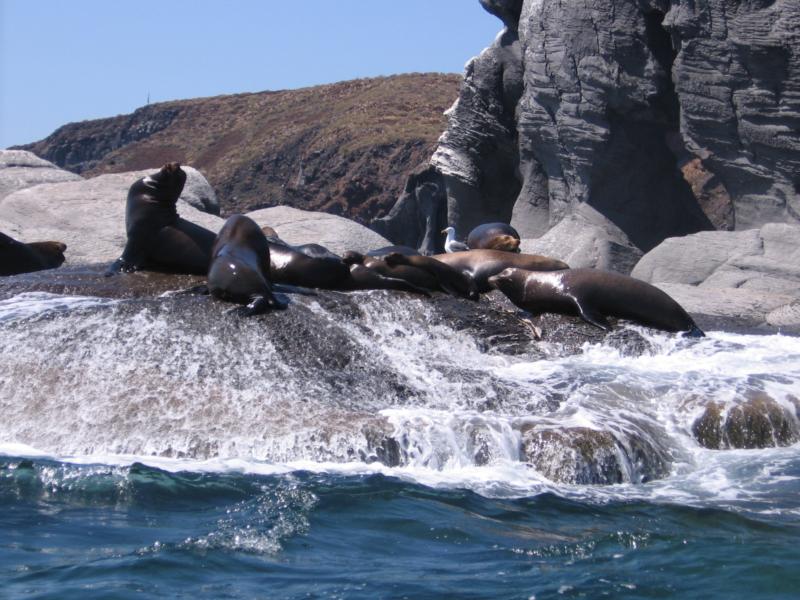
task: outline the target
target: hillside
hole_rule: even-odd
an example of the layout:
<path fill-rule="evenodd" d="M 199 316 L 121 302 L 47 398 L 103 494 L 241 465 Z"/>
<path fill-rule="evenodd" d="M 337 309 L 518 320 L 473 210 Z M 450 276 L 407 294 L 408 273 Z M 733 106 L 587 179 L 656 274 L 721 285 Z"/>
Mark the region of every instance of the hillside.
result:
<path fill-rule="evenodd" d="M 294 90 L 242 94 L 157 103 L 136 110 L 133 114 L 64 125 L 42 141 L 18 147 L 32 152 L 64 168 L 87 176 L 144 169 L 174 160 L 199 168 L 216 189 L 224 215 L 282 204 L 348 216 L 363 222 L 386 213 L 401 191 L 408 174 L 421 163 L 428 160 L 446 123 L 443 113 L 458 95 L 461 76 L 440 74 L 411 74 L 356 80 Z"/>

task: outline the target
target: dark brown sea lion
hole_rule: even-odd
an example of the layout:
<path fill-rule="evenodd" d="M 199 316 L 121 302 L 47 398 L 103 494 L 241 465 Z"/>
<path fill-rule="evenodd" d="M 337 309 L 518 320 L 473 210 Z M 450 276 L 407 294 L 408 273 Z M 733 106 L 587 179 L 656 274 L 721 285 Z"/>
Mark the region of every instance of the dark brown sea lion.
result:
<path fill-rule="evenodd" d="M 616 273 L 592 269 L 572 269 L 550 272 L 534 272 L 516 268 L 509 268 L 489 278 L 489 283 L 501 291 L 517 306 L 536 315 L 548 312 L 576 316 L 595 326 L 607 331 L 611 328 L 605 317 L 609 316 L 629 320 L 650 327 L 671 332 L 683 331 L 689 337 L 703 337 L 703 333 L 684 309 L 665 292 L 643 281 Z"/>
<path fill-rule="evenodd" d="M 500 222 L 482 224 L 476 227 L 468 234 L 466 243 L 469 249 L 492 249 L 513 252 L 519 252 L 519 245 L 520 237 L 516 229 L 508 224 Z"/>
<path fill-rule="evenodd" d="M 64 252 L 68 246 L 60 242 L 52 241 L 26 243 L 20 242 L 0 232 L 0 276 L 12 275 L 59 267 L 65 261 Z"/>
<path fill-rule="evenodd" d="M 270 257 L 270 276 L 274 282 L 295 286 L 343 291 L 350 291 L 374 289 L 389 289 L 427 295 L 427 291 L 406 280 L 383 275 L 365 267 L 360 263 L 347 263 L 340 257 L 319 244 L 290 245 L 279 238 L 269 239 Z"/>
<path fill-rule="evenodd" d="M 506 268 L 513 267 L 534 271 L 550 271 L 568 269 L 569 265 L 559 260 L 544 256 L 527 254 L 520 254 L 495 250 L 480 249 L 446 254 L 437 254 L 434 258 L 470 275 L 474 281 L 479 293 L 487 293 L 491 288 L 488 282 L 488 278 L 499 273 Z"/>
<path fill-rule="evenodd" d="M 352 264 L 350 267 L 350 277 L 339 285 L 341 286 L 333 289 L 344 291 L 355 291 L 360 290 L 383 289 L 401 291 L 428 296 L 430 295 L 427 290 L 417 286 L 411 282 L 398 278 L 385 276 L 375 271 L 360 264 Z"/>
<path fill-rule="evenodd" d="M 274 296 L 269 278 L 270 268 L 270 249 L 266 237 L 259 226 L 251 219 L 242 215 L 234 215 L 229 217 L 217 236 L 211 252 L 212 257 L 208 271 L 208 288 L 210 293 L 216 297 L 228 301 L 247 305 L 248 314 L 259 314 L 271 309 L 284 309 L 288 305 Z"/>
<path fill-rule="evenodd" d="M 440 261 L 433 257 L 423 256 L 407 256 L 395 253 L 387 256 L 384 260 L 390 267 L 405 266 L 425 270 L 436 279 L 439 289 L 456 296 L 477 301 L 479 297 L 479 292 L 472 278 L 467 274 Z"/>
<path fill-rule="evenodd" d="M 437 278 L 427 270 L 407 265 L 400 264 L 390 265 L 382 258 L 366 255 L 353 251 L 348 251 L 343 255 L 342 259 L 346 264 L 351 265 L 358 264 L 374 271 L 383 276 L 407 281 L 418 287 L 431 291 L 445 291 L 441 287 Z"/>
<path fill-rule="evenodd" d="M 112 274 L 119 271 L 151 270 L 193 274 L 205 274 L 208 269 L 215 237 L 213 232 L 179 217 L 176 204 L 185 184 L 186 176 L 179 163 L 168 163 L 158 172 L 138 180 L 129 189 L 126 208 L 126 220 L 127 242 L 121 257 L 111 265 L 107 274 Z"/>
<path fill-rule="evenodd" d="M 342 262 L 341 258 L 319 245 L 308 245 L 301 247 L 292 246 L 277 238 L 269 240 L 270 258 L 270 276 L 272 281 L 302 287 L 326 289 L 339 289 L 342 282 L 350 279 L 350 267 Z"/>

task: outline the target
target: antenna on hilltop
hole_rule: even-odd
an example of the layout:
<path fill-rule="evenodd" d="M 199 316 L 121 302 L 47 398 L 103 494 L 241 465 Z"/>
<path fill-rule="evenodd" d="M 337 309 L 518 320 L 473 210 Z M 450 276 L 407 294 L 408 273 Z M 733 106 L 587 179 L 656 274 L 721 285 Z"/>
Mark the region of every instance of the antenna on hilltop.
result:
<path fill-rule="evenodd" d="M 146 105 L 149 105 L 150 103 L 150 93 L 148 90 L 147 96 L 147 100 Z"/>

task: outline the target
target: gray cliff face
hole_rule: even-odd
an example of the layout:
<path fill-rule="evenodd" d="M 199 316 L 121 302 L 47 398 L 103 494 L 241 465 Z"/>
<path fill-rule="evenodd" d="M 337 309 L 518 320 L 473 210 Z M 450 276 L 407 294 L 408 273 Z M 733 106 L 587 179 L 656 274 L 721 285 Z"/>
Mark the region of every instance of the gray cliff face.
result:
<path fill-rule="evenodd" d="M 586 204 L 620 229 L 639 250 L 647 251 L 666 238 L 709 229 L 744 229 L 775 221 L 800 222 L 800 5 L 794 0 L 740 2 L 732 0 L 628 0 L 622 1 L 482 0 L 485 8 L 502 19 L 505 26 L 492 45 L 468 63 L 460 96 L 448 112 L 449 123 L 431 160 L 447 196 L 447 221 L 462 236 L 478 223 L 496 220 L 511 221 L 525 239 L 538 237 Z"/>

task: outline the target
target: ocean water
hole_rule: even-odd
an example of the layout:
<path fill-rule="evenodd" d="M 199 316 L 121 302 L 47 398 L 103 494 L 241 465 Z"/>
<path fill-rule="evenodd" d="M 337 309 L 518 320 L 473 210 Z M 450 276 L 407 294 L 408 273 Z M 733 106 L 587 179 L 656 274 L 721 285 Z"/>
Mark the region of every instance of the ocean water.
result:
<path fill-rule="evenodd" d="M 576 354 L 549 343 L 515 356 L 487 351 L 471 334 L 430 318 L 425 301 L 375 292 L 358 294 L 359 317 L 347 319 L 314 297 L 297 299 L 289 309 L 305 316 L 308 329 L 282 331 L 278 316 L 245 320 L 221 307 L 168 298 L 151 301 L 124 301 L 34 292 L 0 301 L 0 597 L 17 598 L 618 598 L 797 598 L 800 592 L 800 446 L 712 450 L 698 444 L 691 426 L 711 401 L 725 414 L 755 395 L 767 396 L 781 407 L 791 429 L 798 429 L 795 397 L 800 396 L 800 338 L 709 332 L 708 338 L 693 340 L 631 328 L 644 347 L 636 351 L 617 343 L 585 344 Z M 538 453 L 531 440 L 568 438 L 603 431 L 606 452 L 584 465 L 574 447 L 557 443 Z M 283 350 L 299 334 L 308 353 Z M 330 344 L 354 360 L 330 358 Z"/>

